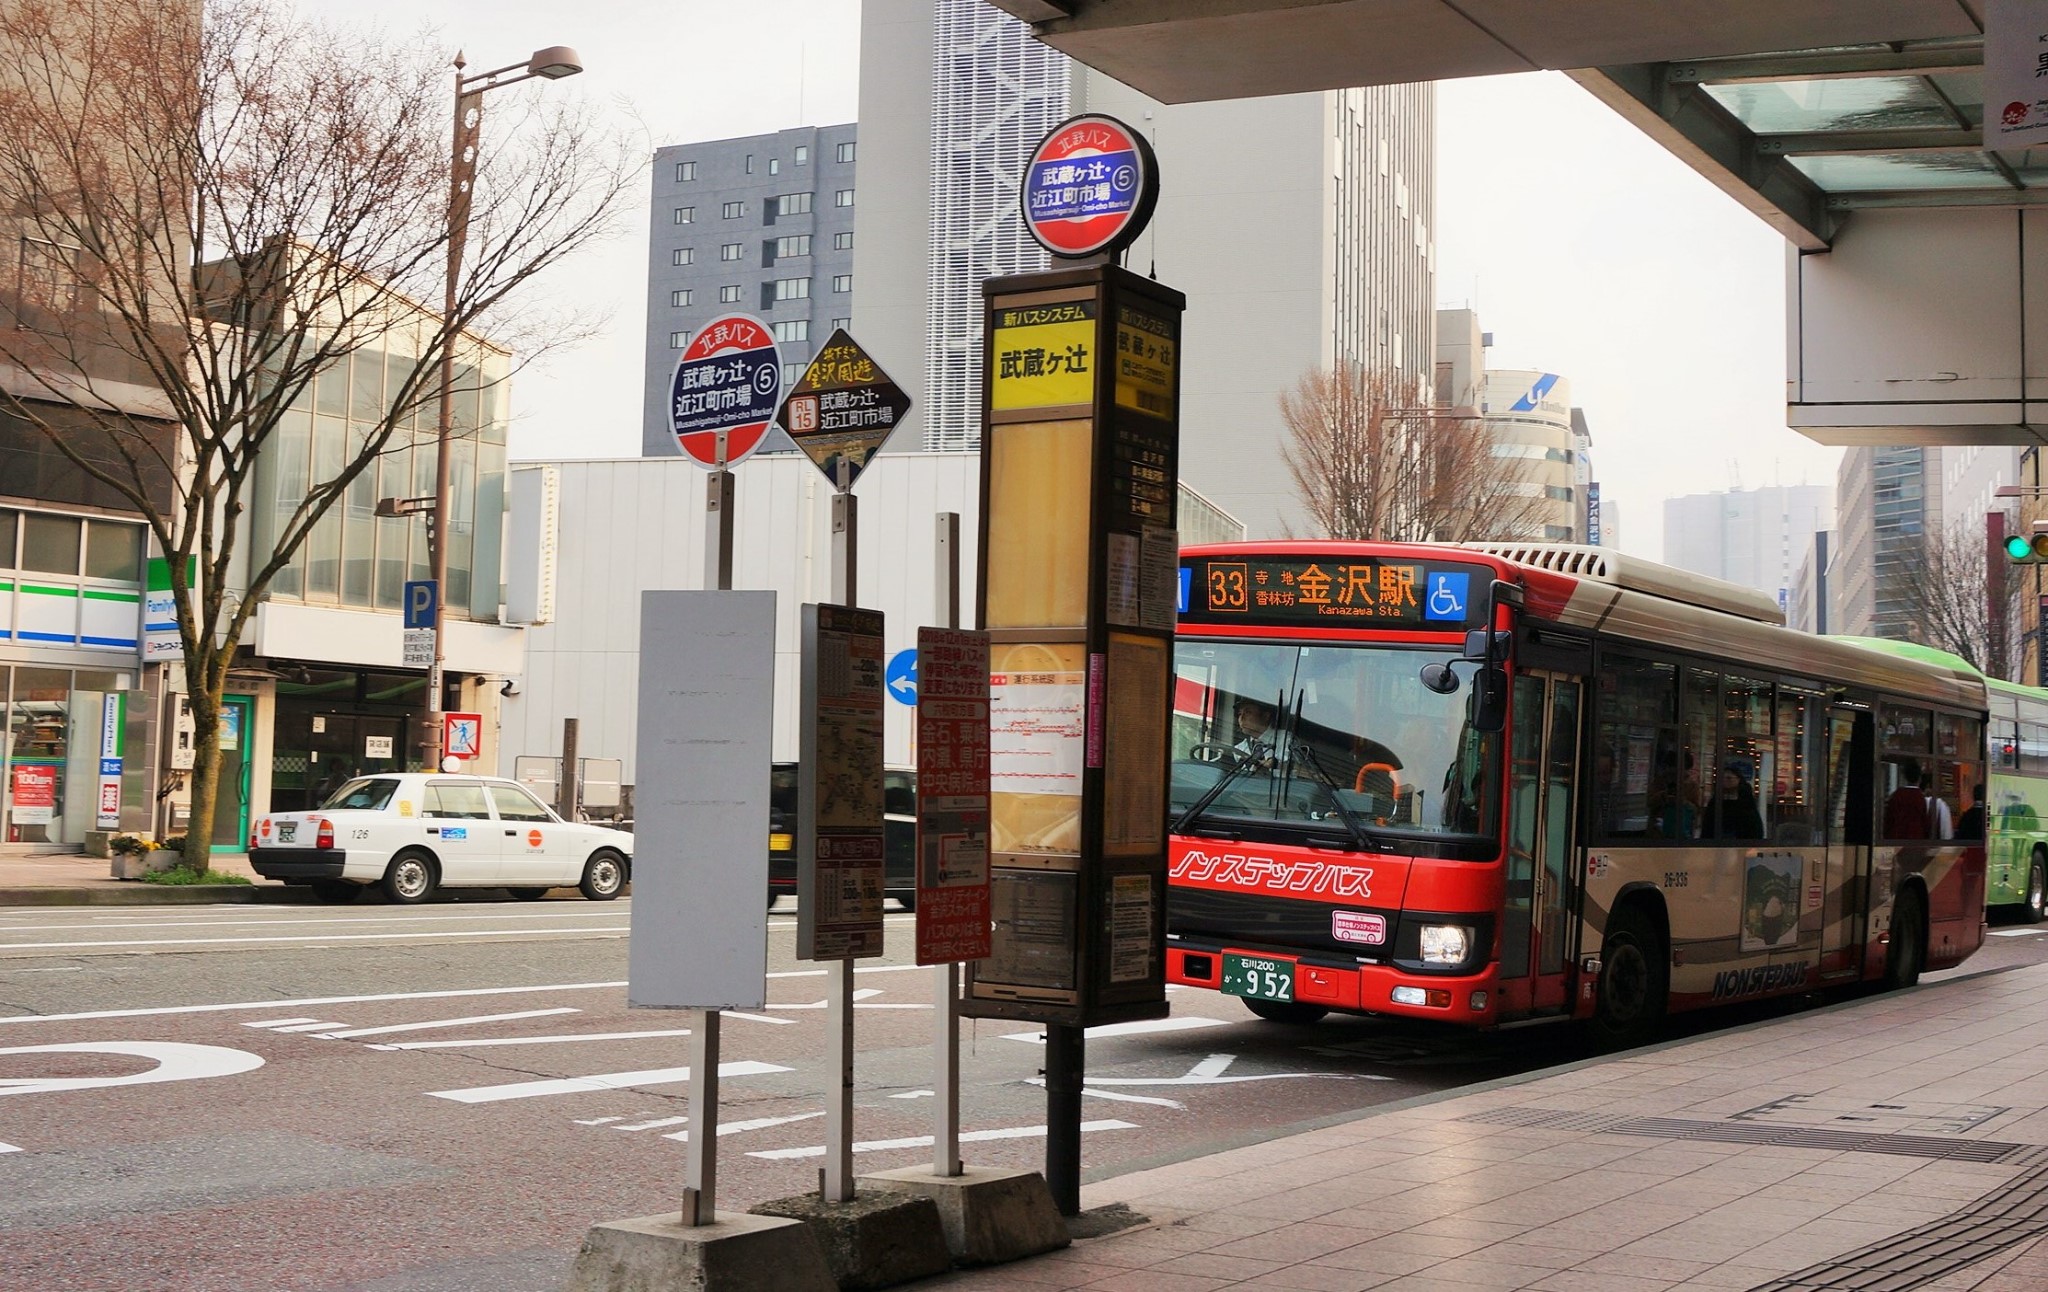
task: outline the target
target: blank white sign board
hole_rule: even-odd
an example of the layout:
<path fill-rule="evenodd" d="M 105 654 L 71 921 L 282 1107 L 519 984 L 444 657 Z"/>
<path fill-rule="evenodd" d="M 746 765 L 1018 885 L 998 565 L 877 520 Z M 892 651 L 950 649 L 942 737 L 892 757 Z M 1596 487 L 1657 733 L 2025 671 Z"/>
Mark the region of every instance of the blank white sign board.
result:
<path fill-rule="evenodd" d="M 760 1009 L 766 1006 L 767 872 L 776 595 L 768 591 L 647 591 L 642 595 L 638 729 L 628 995 L 631 1006 L 676 1009 Z"/>

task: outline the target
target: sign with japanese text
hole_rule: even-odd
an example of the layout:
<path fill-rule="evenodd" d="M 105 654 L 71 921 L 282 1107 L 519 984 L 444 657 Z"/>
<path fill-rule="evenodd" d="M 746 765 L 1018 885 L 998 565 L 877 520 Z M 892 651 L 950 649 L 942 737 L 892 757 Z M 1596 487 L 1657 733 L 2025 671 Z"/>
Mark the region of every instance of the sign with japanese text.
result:
<path fill-rule="evenodd" d="M 1043 139 L 1028 161 L 1020 188 L 1022 214 L 1028 230 L 1043 247 L 1056 256 L 1079 258 L 1128 246 L 1148 223 L 1158 194 L 1157 164 L 1147 140 L 1121 121 L 1102 115 L 1084 115 L 1064 121 Z"/>
<path fill-rule="evenodd" d="M 184 656 L 183 641 L 178 627 L 176 595 L 172 588 L 169 561 L 162 557 L 151 557 L 147 560 L 143 601 L 142 658 L 152 661 L 182 660 Z M 187 560 L 187 593 L 197 582 L 196 556 Z"/>
<path fill-rule="evenodd" d="M 54 821 L 59 768 L 55 765 L 42 763 L 15 763 L 11 769 L 10 818 L 14 825 L 47 825 Z"/>
<path fill-rule="evenodd" d="M 1097 304 L 1093 299 L 1040 305 L 1005 307 L 995 313 L 990 359 L 989 390 L 991 410 L 1003 412 L 1025 409 L 1087 405 L 1093 397 L 1097 370 L 1096 358 Z"/>
<path fill-rule="evenodd" d="M 910 409 L 911 400 L 842 328 L 835 330 L 780 409 L 776 421 L 836 487 L 848 489 Z"/>
<path fill-rule="evenodd" d="M 1987 0 L 1984 12 L 1983 143 L 1988 150 L 2014 150 L 2048 145 L 2048 0 Z"/>
<path fill-rule="evenodd" d="M 884 681 L 883 616 L 880 612 L 827 604 L 803 606 L 802 700 L 800 718 L 797 957 L 816 960 L 848 959 L 882 954 L 886 843 L 882 768 Z"/>
<path fill-rule="evenodd" d="M 1213 560 L 1194 563 L 1190 578 L 1192 594 L 1182 619 L 1189 622 L 1294 624 L 1338 620 L 1366 621 L 1378 626 L 1459 632 L 1483 624 L 1490 573 L 1485 567 L 1432 562 L 1273 559 Z"/>
<path fill-rule="evenodd" d="M 1011 643 L 992 648 L 988 691 L 991 709 L 991 787 L 994 794 L 993 846 L 998 853 L 1072 855 L 1080 851 L 1080 814 L 1086 738 L 1087 683 L 1085 650 L 1072 643 Z"/>
<path fill-rule="evenodd" d="M 124 722 L 124 700 L 120 693 L 106 693 L 102 700 L 102 712 L 97 804 L 95 826 L 102 830 L 118 829 L 120 823 L 122 763 Z"/>
<path fill-rule="evenodd" d="M 753 453 L 764 440 L 779 403 L 782 382 L 780 356 L 771 330 L 756 318 L 734 314 L 715 319 L 698 332 L 680 354 L 671 380 L 669 399 L 670 425 L 681 453 L 709 470 L 737 464 Z"/>
<path fill-rule="evenodd" d="M 1175 412 L 1173 405 L 1177 384 L 1175 379 L 1178 345 L 1178 323 L 1119 304 L 1117 311 L 1114 400 L 1118 406 L 1159 418 L 1171 420 Z"/>
<path fill-rule="evenodd" d="M 482 714 L 473 713 L 445 712 L 443 717 L 444 725 L 443 751 L 445 756 L 471 761 L 481 756 Z"/>
<path fill-rule="evenodd" d="M 917 720 L 918 793 L 916 963 L 932 964 L 981 959 L 990 951 L 990 845 L 989 646 L 987 633 L 926 627 L 919 629 Z"/>

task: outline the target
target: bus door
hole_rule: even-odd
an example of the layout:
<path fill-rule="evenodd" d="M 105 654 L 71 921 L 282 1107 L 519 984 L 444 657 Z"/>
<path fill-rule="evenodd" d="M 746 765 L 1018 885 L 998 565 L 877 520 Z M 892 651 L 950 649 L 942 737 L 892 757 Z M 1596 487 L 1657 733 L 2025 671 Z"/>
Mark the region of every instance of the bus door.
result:
<path fill-rule="evenodd" d="M 1567 917 L 1576 902 L 1572 887 L 1580 724 L 1583 700 L 1582 680 L 1564 674 L 1526 671 L 1516 674 L 1511 711 L 1512 730 L 1506 887 L 1501 938 L 1500 973 L 1504 1003 L 1540 1010 L 1565 1008 L 1570 1000 L 1565 975 L 1575 950 L 1567 942 L 1577 922 Z"/>
<path fill-rule="evenodd" d="M 1828 716 L 1827 842 L 1820 971 L 1824 978 L 1859 974 L 1869 906 L 1874 738 L 1872 715 L 1866 710 L 1832 708 Z"/>

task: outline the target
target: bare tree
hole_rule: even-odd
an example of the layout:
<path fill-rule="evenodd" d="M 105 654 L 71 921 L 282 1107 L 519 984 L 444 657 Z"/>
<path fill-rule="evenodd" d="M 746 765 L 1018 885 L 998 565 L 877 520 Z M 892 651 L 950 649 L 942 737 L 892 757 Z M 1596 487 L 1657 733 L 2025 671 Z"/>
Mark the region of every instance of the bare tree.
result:
<path fill-rule="evenodd" d="M 606 233 L 637 167 L 624 140 L 598 131 L 588 107 L 559 93 L 503 96 L 518 105 L 496 124 L 469 191 L 450 195 L 451 84 L 445 52 L 301 19 L 269 0 L 105 0 L 10 0 L 0 11 L 0 228 L 11 222 L 36 263 L 0 305 L 0 409 L 33 424 L 72 464 L 140 512 L 168 563 L 197 734 L 184 864 L 204 868 L 217 794 L 219 714 L 229 671 L 256 604 L 327 512 L 421 407 L 434 405 L 443 354 L 475 354 L 480 326 L 515 345 L 545 333 L 513 307 L 529 279 Z M 397 355 L 379 418 L 361 422 L 339 466 L 317 481 L 257 550 L 248 550 L 253 466 L 318 375 L 361 349 Z M 419 304 L 441 300 L 453 206 L 469 205 L 464 267 L 446 313 Z"/>
<path fill-rule="evenodd" d="M 1321 537 L 1402 541 L 1447 541 L 1524 537 L 1541 525 L 1551 506 L 1526 459 L 1497 456 L 1492 435 L 1480 419 L 1430 404 L 1401 373 L 1344 365 L 1307 372 L 1279 401 L 1284 428 L 1283 459 Z"/>
<path fill-rule="evenodd" d="M 1891 561 L 1878 589 L 1879 602 L 1890 602 L 1910 640 L 1958 655 L 1989 676 L 2010 679 L 2013 674 L 2012 630 L 2017 606 L 2017 577 L 2007 570 L 2002 598 L 1994 595 L 1989 563 L 2006 559 L 1990 550 L 1983 524 L 1964 521 L 1918 536 L 1896 540 L 1907 549 L 1899 560 Z"/>

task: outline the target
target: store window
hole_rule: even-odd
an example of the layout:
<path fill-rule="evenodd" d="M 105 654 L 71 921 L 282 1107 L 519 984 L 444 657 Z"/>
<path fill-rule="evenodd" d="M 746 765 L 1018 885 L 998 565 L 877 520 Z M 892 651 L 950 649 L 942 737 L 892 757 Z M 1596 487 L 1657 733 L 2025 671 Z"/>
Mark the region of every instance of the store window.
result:
<path fill-rule="evenodd" d="M 0 711 L 4 711 L 5 775 L 0 777 L 0 841 L 11 844 L 78 844 L 96 827 L 101 723 L 105 695 L 129 688 L 132 675 L 119 672 L 0 666 Z"/>
<path fill-rule="evenodd" d="M 24 515 L 22 569 L 33 572 L 74 575 L 78 572 L 81 536 L 84 522 L 78 517 L 45 513 L 31 512 Z"/>

